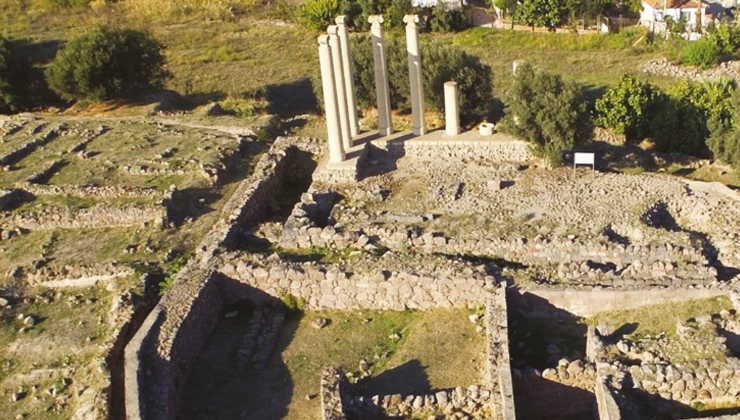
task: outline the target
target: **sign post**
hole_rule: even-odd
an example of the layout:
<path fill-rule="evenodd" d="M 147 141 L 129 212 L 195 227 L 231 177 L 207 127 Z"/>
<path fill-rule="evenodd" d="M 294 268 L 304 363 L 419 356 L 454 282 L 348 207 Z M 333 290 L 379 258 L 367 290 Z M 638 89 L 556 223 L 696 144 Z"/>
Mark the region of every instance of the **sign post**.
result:
<path fill-rule="evenodd" d="M 595 153 L 591 153 L 576 152 L 574 155 L 574 177 L 576 173 L 576 165 L 592 165 L 592 175 L 595 176 Z"/>

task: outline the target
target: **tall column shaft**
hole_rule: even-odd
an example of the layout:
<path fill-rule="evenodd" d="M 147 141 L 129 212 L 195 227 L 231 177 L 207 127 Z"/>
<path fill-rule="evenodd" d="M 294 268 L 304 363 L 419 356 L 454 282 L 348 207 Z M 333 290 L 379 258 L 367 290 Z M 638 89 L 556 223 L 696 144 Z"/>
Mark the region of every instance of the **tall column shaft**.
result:
<path fill-rule="evenodd" d="M 403 18 L 406 25 L 406 35 L 408 59 L 410 85 L 412 116 L 412 130 L 414 135 L 423 135 L 426 133 L 424 121 L 424 116 L 425 112 L 423 90 L 422 65 L 419 43 L 419 36 L 417 24 L 419 20 L 418 15 L 407 15 Z"/>
<path fill-rule="evenodd" d="M 357 103 L 354 84 L 354 75 L 350 50 L 350 44 L 349 33 L 346 25 L 347 19 L 345 15 L 340 15 L 335 20 L 339 38 L 343 69 L 345 94 L 347 105 L 351 136 L 353 137 L 357 135 L 359 131 L 359 125 L 357 115 Z"/>
<path fill-rule="evenodd" d="M 452 81 L 444 83 L 445 114 L 445 119 L 446 127 L 445 131 L 447 136 L 454 136 L 458 135 L 460 131 L 459 126 L 459 120 L 457 100 L 457 83 Z"/>
<path fill-rule="evenodd" d="M 349 150 L 352 146 L 352 137 L 348 113 L 348 107 L 344 82 L 345 82 L 340 44 L 336 25 L 330 25 L 327 29 L 329 36 L 329 45 L 331 52 L 335 84 L 337 95 L 337 103 L 339 112 L 340 128 L 342 136 L 342 143 L 345 150 Z"/>
<path fill-rule="evenodd" d="M 367 19 L 371 24 L 371 31 L 373 46 L 373 50 L 375 77 L 379 119 L 379 131 L 380 135 L 385 136 L 392 134 L 393 131 L 392 126 L 391 109 L 389 93 L 389 87 L 386 56 L 387 56 L 386 45 L 384 40 L 383 19 L 382 15 L 372 15 Z"/>
<path fill-rule="evenodd" d="M 332 52 L 330 48 L 328 35 L 322 35 L 318 37 L 319 49 L 319 54 L 326 118 L 330 160 L 331 163 L 340 163 L 344 160 L 345 156 L 342 140 L 337 99 L 337 94 L 333 69 Z"/>

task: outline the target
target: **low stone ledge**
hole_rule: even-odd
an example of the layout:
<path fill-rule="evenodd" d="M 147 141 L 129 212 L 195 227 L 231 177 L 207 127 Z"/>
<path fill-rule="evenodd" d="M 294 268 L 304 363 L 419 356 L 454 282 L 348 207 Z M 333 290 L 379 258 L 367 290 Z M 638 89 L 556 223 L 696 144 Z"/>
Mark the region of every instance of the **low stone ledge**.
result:
<path fill-rule="evenodd" d="M 328 367 L 322 374 L 320 382 L 320 392 L 322 416 L 322 420 L 345 420 L 346 418 L 343 406 L 342 399 L 343 387 L 346 386 L 347 380 L 343 372 L 332 367 Z"/>

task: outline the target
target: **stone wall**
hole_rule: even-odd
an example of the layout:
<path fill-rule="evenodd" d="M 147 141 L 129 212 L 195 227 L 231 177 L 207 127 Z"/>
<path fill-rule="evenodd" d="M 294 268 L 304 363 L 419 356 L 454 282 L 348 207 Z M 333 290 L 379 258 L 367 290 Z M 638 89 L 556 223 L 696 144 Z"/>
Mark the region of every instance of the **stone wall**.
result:
<path fill-rule="evenodd" d="M 24 273 L 25 280 L 31 285 L 39 285 L 52 288 L 69 287 L 85 287 L 94 285 L 101 281 L 106 281 L 118 277 L 133 275 L 134 271 L 130 267 L 114 262 L 111 263 L 87 265 L 47 266 L 30 273 Z"/>
<path fill-rule="evenodd" d="M 320 392 L 322 416 L 322 420 L 345 420 L 346 418 L 343 407 L 342 400 L 343 387 L 346 387 L 347 379 L 342 372 L 332 367 L 328 367 L 322 374 L 320 382 Z"/>
<path fill-rule="evenodd" d="M 64 125 L 60 125 L 50 130 L 43 135 L 26 143 L 6 154 L 0 157 L 0 166 L 7 166 L 15 164 L 30 154 L 37 148 L 46 144 L 58 136 L 61 132 L 65 130 Z"/>
<path fill-rule="evenodd" d="M 54 196 L 58 195 L 79 197 L 86 198 L 132 198 L 136 197 L 157 198 L 165 199 L 169 197 L 170 192 L 159 190 L 155 188 L 146 188 L 132 187 L 124 185 L 118 186 L 91 186 L 69 185 L 40 185 L 28 183 L 16 185 L 21 189 L 36 196 Z"/>
<path fill-rule="evenodd" d="M 399 394 L 383 395 L 375 395 L 371 397 L 342 395 L 346 413 L 351 415 L 351 418 L 372 420 L 380 418 L 420 418 L 435 417 L 441 415 L 445 418 L 491 418 L 491 401 L 498 397 L 489 389 L 476 385 L 472 385 L 466 388 L 460 386 L 453 389 L 445 389 L 425 395 L 403 395 Z M 349 388 L 348 392 L 351 393 L 351 385 Z"/>
<path fill-rule="evenodd" d="M 3 212 L 0 216 L 0 225 L 11 228 L 21 228 L 30 230 L 69 229 L 114 227 L 131 226 L 139 226 L 151 223 L 160 226 L 167 222 L 167 207 L 161 205 L 147 205 L 143 206 L 131 205 L 116 207 L 101 205 L 91 208 L 84 208 L 73 210 L 67 208 L 47 206 L 38 212 L 30 213 L 21 213 Z"/>
<path fill-rule="evenodd" d="M 488 363 L 487 373 L 489 382 L 494 390 L 498 389 L 499 393 L 498 398 L 492 398 L 491 403 L 494 419 L 503 420 L 515 420 L 514 394 L 510 362 L 509 347 L 507 306 L 505 285 L 500 285 L 487 297 L 486 312 L 486 328 Z"/>
<path fill-rule="evenodd" d="M 493 256 L 528 266 L 542 267 L 555 281 L 592 284 L 608 287 L 629 287 L 709 285 L 716 281 L 717 272 L 700 250 L 670 244 L 626 245 L 611 242 L 583 241 L 576 238 L 555 237 L 551 238 L 537 237 L 529 239 L 523 237 L 481 238 L 446 238 L 442 233 L 380 227 L 367 227 L 360 231 L 344 230 L 339 232 L 332 226 L 319 227 L 307 217 L 301 203 L 294 211 L 295 220 L 290 220 L 290 235 L 281 239 L 281 245 L 289 248 L 331 247 L 342 249 L 348 246 L 363 248 L 368 244 L 386 247 L 392 250 L 401 251 L 412 249 L 418 253 L 458 255 Z M 418 216 L 419 224 L 424 220 Z M 409 224 L 416 219 L 408 219 Z"/>
<path fill-rule="evenodd" d="M 625 290 L 607 289 L 596 287 L 585 287 L 581 289 L 569 287 L 561 288 L 524 288 L 525 293 L 529 293 L 545 300 L 551 305 L 582 317 L 590 317 L 600 312 L 616 310 L 624 310 L 637 308 L 643 306 L 683 301 L 691 299 L 702 299 L 726 295 L 730 296 L 731 290 L 719 288 L 705 289 L 680 289 L 654 288 L 639 290 Z"/>
<path fill-rule="evenodd" d="M 474 273 L 465 273 L 453 266 L 434 267 L 406 272 L 379 272 L 376 267 L 354 267 L 352 271 L 347 271 L 337 266 L 322 266 L 312 262 L 296 263 L 273 261 L 269 265 L 263 262 L 239 258 L 221 264 L 220 269 L 223 274 L 278 298 L 288 293 L 305 300 L 307 310 L 332 309 L 380 309 L 403 310 L 407 308 L 424 310 L 436 307 L 470 307 L 484 303 L 485 288 L 495 285 L 495 278 Z"/>
<path fill-rule="evenodd" d="M 314 142 L 303 139 L 278 138 L 269 151 L 261 157 L 252 176 L 241 182 L 237 190 L 225 206 L 219 219 L 197 249 L 199 258 L 193 260 L 181 270 L 170 289 L 150 314 L 136 335 L 127 346 L 125 351 L 126 413 L 129 420 L 152 419 L 162 420 L 174 419 L 181 389 L 202 346 L 218 319 L 224 300 L 235 296 L 228 280 L 212 269 L 212 259 L 219 247 L 244 224 L 256 223 L 266 210 L 268 197 L 280 189 L 281 171 L 288 167 L 291 154 L 298 151 L 297 143 L 318 150 L 318 145 Z"/>
<path fill-rule="evenodd" d="M 179 401 L 180 393 L 192 366 L 202 346 L 216 323 L 221 312 L 223 295 L 219 288 L 219 275 L 212 270 L 202 270 L 193 265 L 185 267 L 177 277 L 174 284 L 150 314 L 142 327 L 126 348 L 126 406 L 128 419 L 174 419 Z M 133 362 L 138 356 L 138 363 Z"/>
<path fill-rule="evenodd" d="M 202 263 L 207 261 L 219 247 L 224 246 L 228 249 L 235 247 L 238 243 L 240 235 L 251 228 L 263 218 L 269 209 L 270 198 L 282 190 L 282 183 L 285 170 L 295 163 L 295 159 L 301 151 L 310 153 L 314 155 L 320 152 L 320 145 L 314 140 L 302 138 L 290 138 L 278 137 L 269 150 L 259 160 L 251 176 L 242 182 L 222 210 L 222 215 L 209 232 L 196 251 Z"/>
<path fill-rule="evenodd" d="M 407 156 L 431 158 L 462 158 L 489 159 L 496 162 L 530 162 L 536 160 L 529 148 L 529 144 L 523 141 L 489 141 L 478 139 L 434 139 L 430 140 L 414 139 L 403 141 L 389 141 L 387 145 L 388 150 L 398 156 Z"/>

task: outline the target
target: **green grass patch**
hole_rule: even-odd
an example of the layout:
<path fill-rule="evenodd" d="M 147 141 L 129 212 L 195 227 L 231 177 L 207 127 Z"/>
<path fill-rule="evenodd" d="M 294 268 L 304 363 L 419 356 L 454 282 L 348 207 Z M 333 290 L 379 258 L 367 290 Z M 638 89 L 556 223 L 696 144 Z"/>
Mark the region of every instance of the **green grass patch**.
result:
<path fill-rule="evenodd" d="M 625 324 L 637 323 L 639 325 L 631 335 L 636 338 L 647 335 L 657 335 L 664 332 L 669 337 L 676 337 L 676 325 L 678 321 L 684 322 L 699 315 L 716 314 L 724 309 L 729 310 L 733 308 L 728 296 L 721 296 L 707 299 L 689 300 L 680 302 L 656 305 L 651 305 L 629 310 L 620 310 L 601 313 L 586 320 L 589 325 L 609 325 L 616 329 Z"/>

